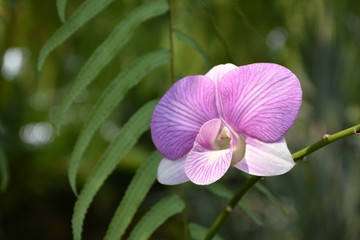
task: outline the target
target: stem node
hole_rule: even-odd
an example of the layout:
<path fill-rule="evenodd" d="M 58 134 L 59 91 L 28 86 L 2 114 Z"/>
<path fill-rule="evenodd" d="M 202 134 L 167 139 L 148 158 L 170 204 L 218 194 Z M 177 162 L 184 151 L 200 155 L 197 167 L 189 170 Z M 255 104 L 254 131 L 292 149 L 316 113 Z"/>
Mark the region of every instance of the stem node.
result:
<path fill-rule="evenodd" d="M 230 213 L 233 212 L 233 207 L 232 207 L 228 205 L 226 208 L 226 211 Z"/>
<path fill-rule="evenodd" d="M 324 134 L 323 137 L 324 140 L 329 140 L 327 139 L 331 136 L 328 134 Z"/>

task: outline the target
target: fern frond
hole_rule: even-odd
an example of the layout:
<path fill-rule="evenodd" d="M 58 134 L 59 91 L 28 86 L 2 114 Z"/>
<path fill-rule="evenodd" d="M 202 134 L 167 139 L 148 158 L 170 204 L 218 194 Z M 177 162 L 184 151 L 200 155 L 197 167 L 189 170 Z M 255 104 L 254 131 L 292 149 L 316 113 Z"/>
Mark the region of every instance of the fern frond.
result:
<path fill-rule="evenodd" d="M 203 58 L 204 62 L 208 69 L 212 68 L 212 64 L 209 56 L 205 50 L 201 47 L 201 45 L 192 38 L 184 33 L 178 29 L 176 29 L 174 30 L 176 38 L 186 44 L 196 49 L 202 58 Z"/>
<path fill-rule="evenodd" d="M 282 213 L 286 216 L 288 215 L 288 212 L 286 208 L 282 202 L 276 197 L 271 192 L 266 186 L 258 182 L 258 183 L 255 184 L 255 188 L 260 192 L 263 194 L 279 208 Z"/>
<path fill-rule="evenodd" d="M 207 185 L 206 188 L 216 195 L 221 197 L 229 199 L 232 197 L 233 193 L 229 190 L 220 184 L 218 183 L 213 183 L 215 184 Z M 252 210 L 244 201 L 239 201 L 238 206 L 259 226 L 263 226 L 263 223 L 259 216 L 254 212 Z"/>
<path fill-rule="evenodd" d="M 70 185 L 75 194 L 77 194 L 76 183 L 76 176 L 82 157 L 94 134 L 99 127 L 122 100 L 127 91 L 139 83 L 143 77 L 147 75 L 152 70 L 159 66 L 168 62 L 170 58 L 170 54 L 168 50 L 159 50 L 147 54 L 136 60 L 135 63 L 126 70 L 119 74 L 108 86 L 95 104 L 90 115 L 89 120 L 85 123 L 77 140 L 69 164 L 69 179 Z"/>
<path fill-rule="evenodd" d="M 58 132 L 64 119 L 65 114 L 76 97 L 87 85 L 91 83 L 100 72 L 115 56 L 130 38 L 139 24 L 151 18 L 165 13 L 168 9 L 168 5 L 166 0 L 156 0 L 137 7 L 137 8 L 131 13 L 118 25 L 115 28 L 107 38 L 94 52 L 84 65 L 76 77 L 68 92 L 65 96 L 59 107 L 58 116 L 56 119 L 55 125 Z"/>
<path fill-rule="evenodd" d="M 199 225 L 194 223 L 190 223 L 188 227 L 189 229 L 190 235 L 193 240 L 201 240 L 205 237 L 208 230 L 208 229 L 205 228 Z M 219 236 L 220 235 L 216 235 L 213 239 L 214 240 L 222 240 L 224 239 Z"/>
<path fill-rule="evenodd" d="M 116 167 L 117 165 L 123 158 L 133 147 L 141 135 L 149 128 L 151 116 L 154 108 L 155 108 L 157 101 L 150 101 L 138 110 L 126 123 L 115 138 L 110 144 L 107 149 L 97 162 L 92 173 L 88 178 L 82 190 L 81 191 L 75 204 L 72 220 L 73 236 L 74 240 L 80 240 L 81 238 L 83 223 L 88 208 L 97 192 L 107 178 Z"/>
<path fill-rule="evenodd" d="M 86 0 L 70 17 L 70 18 L 61 25 L 57 30 L 46 42 L 40 51 L 38 60 L 37 69 L 40 70 L 44 63 L 46 58 L 50 53 L 52 51 L 63 42 L 67 39 L 75 32 L 79 29 L 91 19 L 104 9 L 111 3 L 116 0 Z M 64 14 L 65 8 L 65 0 L 63 3 L 59 0 L 57 3 L 59 13 L 60 17 L 62 17 L 60 14 Z"/>
<path fill-rule="evenodd" d="M 148 211 L 142 218 L 134 228 L 130 234 L 128 240 L 147 240 L 156 229 L 161 225 L 170 217 L 176 214 L 181 212 L 185 207 L 185 205 L 178 195 L 173 195 L 161 200 Z"/>
<path fill-rule="evenodd" d="M 153 184 L 156 179 L 157 168 L 162 157 L 157 151 L 154 151 L 147 160 L 137 171 L 131 182 L 127 188 L 126 192 L 117 209 L 110 223 L 106 234 L 103 240 L 121 239 L 121 238 L 131 221 L 139 206 L 143 200 Z"/>
<path fill-rule="evenodd" d="M 64 22 L 65 20 L 65 11 L 67 0 L 57 0 L 56 2 L 58 14 L 61 21 Z"/>

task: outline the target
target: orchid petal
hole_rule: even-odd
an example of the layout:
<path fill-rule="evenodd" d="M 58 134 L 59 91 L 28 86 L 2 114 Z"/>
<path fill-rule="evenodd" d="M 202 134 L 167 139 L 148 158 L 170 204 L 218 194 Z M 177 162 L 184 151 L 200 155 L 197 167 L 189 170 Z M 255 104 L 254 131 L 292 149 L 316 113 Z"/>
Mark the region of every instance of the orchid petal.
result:
<path fill-rule="evenodd" d="M 173 85 L 161 99 L 155 109 L 151 121 L 151 130 L 153 142 L 158 150 L 167 158 L 173 160 L 179 159 L 189 152 L 193 146 L 196 137 L 202 125 L 209 120 L 217 117 L 215 98 L 215 83 L 207 77 L 198 75 L 200 76 L 192 76 L 183 78 Z"/>
<path fill-rule="evenodd" d="M 238 67 L 232 64 L 228 63 L 229 64 L 221 64 L 214 67 L 208 71 L 205 75 L 206 76 L 210 78 L 215 81 L 217 81 L 222 78 L 222 76 L 229 72 L 230 71 Z"/>
<path fill-rule="evenodd" d="M 186 175 L 184 169 L 185 160 L 186 156 L 182 158 L 177 160 L 171 160 L 164 158 L 161 161 L 158 168 L 157 178 L 160 183 L 167 185 L 174 185 L 182 183 L 189 181 L 189 179 Z"/>
<path fill-rule="evenodd" d="M 273 143 L 267 143 L 263 142 L 251 137 L 247 136 L 246 139 L 246 150 L 244 158 L 238 163 L 233 166 L 237 168 L 252 175 L 263 176 L 274 176 L 283 174 L 287 172 L 292 169 L 295 165 L 294 161 L 289 150 L 288 150 L 286 142 L 284 138 L 282 138 L 278 141 Z"/>
<path fill-rule="evenodd" d="M 220 100 L 220 114 L 225 120 L 232 127 L 239 133 L 244 133 L 265 142 L 274 142 L 279 140 L 290 128 L 293 124 L 297 116 L 302 100 L 302 93 L 299 81 L 293 73 L 286 68 L 276 64 L 263 63 L 241 66 L 232 70 L 223 76 L 217 83 L 219 102 Z"/>
<path fill-rule="evenodd" d="M 216 181 L 222 177 L 230 167 L 232 155 L 232 147 L 222 150 L 217 150 L 213 149 L 212 144 L 215 140 L 220 129 L 221 125 L 221 119 L 214 119 L 205 123 L 201 128 L 199 133 L 196 138 L 195 143 L 193 148 L 188 155 L 185 162 L 185 172 L 189 179 L 196 184 L 203 185 L 212 183 Z"/>

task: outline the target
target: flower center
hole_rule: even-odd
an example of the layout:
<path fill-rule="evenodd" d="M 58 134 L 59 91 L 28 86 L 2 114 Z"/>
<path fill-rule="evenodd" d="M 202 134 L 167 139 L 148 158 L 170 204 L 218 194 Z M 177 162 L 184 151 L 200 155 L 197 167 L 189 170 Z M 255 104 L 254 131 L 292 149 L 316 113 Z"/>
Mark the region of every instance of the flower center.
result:
<path fill-rule="evenodd" d="M 228 128 L 224 126 L 218 135 L 214 143 L 214 148 L 217 150 L 221 150 L 230 148 L 231 134 Z"/>
<path fill-rule="evenodd" d="M 246 146 L 245 139 L 243 135 L 230 130 L 228 127 L 224 126 L 219 132 L 215 140 L 212 145 L 215 150 L 221 150 L 228 149 L 230 148 L 230 144 L 236 144 L 234 145 L 233 146 L 233 153 L 231 166 L 237 163 L 243 158 L 245 154 Z"/>

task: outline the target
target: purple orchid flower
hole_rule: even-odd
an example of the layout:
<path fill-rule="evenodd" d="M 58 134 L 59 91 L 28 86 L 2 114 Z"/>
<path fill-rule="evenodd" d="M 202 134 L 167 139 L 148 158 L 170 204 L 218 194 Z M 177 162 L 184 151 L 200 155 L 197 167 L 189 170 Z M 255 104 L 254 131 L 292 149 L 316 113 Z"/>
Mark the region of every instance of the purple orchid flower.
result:
<path fill-rule="evenodd" d="M 260 176 L 270 176 L 279 175 L 287 172 L 295 165 L 283 136 L 292 126 L 297 116 L 302 100 L 302 90 L 298 79 L 290 70 L 277 64 L 263 63 L 258 63 L 238 67 L 232 64 L 217 65 L 204 75 L 188 76 L 175 83 L 160 100 L 154 111 L 151 122 L 151 132 L 153 141 L 157 149 L 164 157 L 158 166 L 158 181 L 163 184 L 172 185 L 189 181 L 201 185 L 210 184 L 221 178 L 228 170 L 232 166 L 250 174 Z"/>

